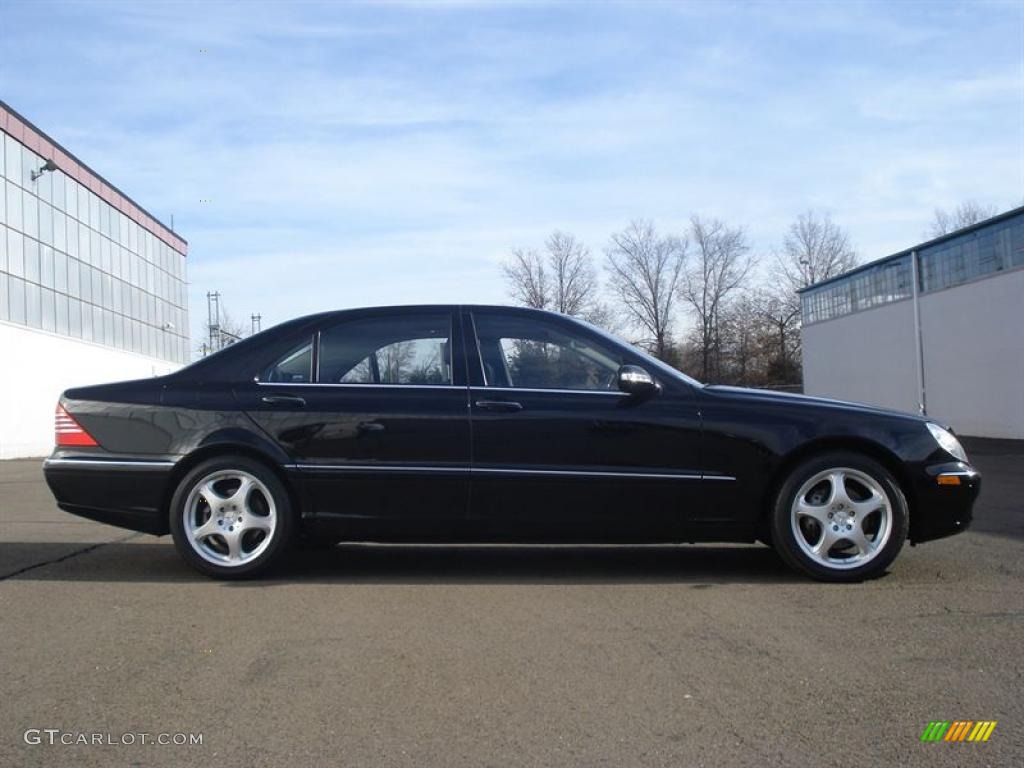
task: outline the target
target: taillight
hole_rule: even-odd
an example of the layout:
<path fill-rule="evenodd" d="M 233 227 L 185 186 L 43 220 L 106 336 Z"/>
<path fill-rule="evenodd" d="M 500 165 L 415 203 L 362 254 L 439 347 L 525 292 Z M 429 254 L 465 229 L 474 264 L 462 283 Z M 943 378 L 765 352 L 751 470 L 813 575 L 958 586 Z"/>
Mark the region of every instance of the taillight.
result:
<path fill-rule="evenodd" d="M 85 446 L 99 446 L 96 441 L 66 410 L 59 402 L 55 414 L 55 442 L 58 447 Z"/>

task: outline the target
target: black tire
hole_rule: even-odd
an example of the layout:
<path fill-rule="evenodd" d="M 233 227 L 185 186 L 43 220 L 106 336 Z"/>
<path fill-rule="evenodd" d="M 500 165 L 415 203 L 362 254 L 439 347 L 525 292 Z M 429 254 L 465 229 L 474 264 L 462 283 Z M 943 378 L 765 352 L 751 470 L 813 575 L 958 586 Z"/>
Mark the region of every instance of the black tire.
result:
<path fill-rule="evenodd" d="M 774 549 L 789 566 L 818 580 L 834 582 L 855 582 L 879 576 L 889 567 L 902 548 L 907 536 L 909 525 L 909 511 L 906 499 L 897 481 L 885 467 L 865 455 L 847 451 L 836 451 L 817 456 L 802 463 L 793 470 L 781 486 L 774 501 L 771 520 L 771 536 Z M 887 497 L 890 520 L 888 539 L 861 565 L 831 565 L 820 560 L 830 561 L 828 551 L 824 558 L 816 559 L 801 546 L 796 537 L 793 508 L 799 491 L 822 471 L 849 469 L 867 476 L 875 481 Z M 843 550 L 838 544 L 836 549 L 831 551 L 836 559 L 843 557 Z M 815 521 L 810 521 L 810 532 L 820 531 Z M 852 486 L 858 487 L 857 477 L 851 474 Z M 869 522 L 877 524 L 880 517 L 874 517 Z M 838 542 L 844 541 L 840 532 Z"/>
<path fill-rule="evenodd" d="M 202 462 L 187 473 L 178 484 L 171 501 L 169 511 L 170 530 L 177 550 L 188 564 L 205 575 L 221 579 L 241 579 L 252 578 L 265 573 L 276 564 L 282 561 L 293 540 L 295 526 L 294 513 L 288 491 L 280 479 L 270 468 L 258 461 L 239 455 L 224 455 Z M 258 530 L 256 540 L 261 551 L 249 560 L 233 565 L 212 562 L 197 551 L 185 528 L 185 506 L 194 489 L 210 476 L 223 472 L 247 473 L 262 484 L 257 501 L 265 508 L 273 509 L 274 524 L 272 532 L 260 536 Z M 272 508 L 263 499 L 264 489 L 272 499 Z M 213 538 L 216 543 L 224 541 Z"/>

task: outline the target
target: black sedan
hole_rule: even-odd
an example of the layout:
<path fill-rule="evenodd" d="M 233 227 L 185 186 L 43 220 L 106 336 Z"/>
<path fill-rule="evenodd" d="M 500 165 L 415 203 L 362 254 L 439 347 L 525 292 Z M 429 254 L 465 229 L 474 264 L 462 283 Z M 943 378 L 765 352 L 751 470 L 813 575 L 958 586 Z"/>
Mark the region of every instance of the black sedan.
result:
<path fill-rule="evenodd" d="M 918 416 L 860 405 L 773 392 L 703 385 L 592 326 L 563 316 L 529 309 L 480 306 L 418 306 L 323 313 L 286 322 L 164 377 L 68 390 L 56 406 L 56 449 L 44 465 L 45 477 L 62 510 L 157 536 L 170 532 L 183 558 L 206 575 L 231 578 L 260 574 L 297 541 L 647 543 L 729 541 L 770 543 L 787 563 L 815 578 L 845 582 L 877 575 L 890 565 L 907 539 L 917 544 L 966 529 L 981 481 L 951 430 Z"/>

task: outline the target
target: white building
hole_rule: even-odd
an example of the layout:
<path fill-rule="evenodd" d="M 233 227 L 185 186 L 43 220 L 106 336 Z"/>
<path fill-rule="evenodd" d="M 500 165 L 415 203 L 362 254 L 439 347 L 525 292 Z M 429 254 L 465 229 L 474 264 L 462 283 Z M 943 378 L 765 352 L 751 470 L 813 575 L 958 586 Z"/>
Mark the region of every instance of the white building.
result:
<path fill-rule="evenodd" d="M 1024 208 L 1017 209 L 811 286 L 802 291 L 804 388 L 806 393 L 869 403 L 926 414 L 950 425 L 961 435 L 1024 439 Z"/>
<path fill-rule="evenodd" d="M 0 361 L 0 458 L 47 455 L 53 448 L 54 411 L 60 392 L 69 387 L 170 373 L 187 360 L 188 326 L 186 291 L 186 242 L 11 108 L 0 101 Z"/>

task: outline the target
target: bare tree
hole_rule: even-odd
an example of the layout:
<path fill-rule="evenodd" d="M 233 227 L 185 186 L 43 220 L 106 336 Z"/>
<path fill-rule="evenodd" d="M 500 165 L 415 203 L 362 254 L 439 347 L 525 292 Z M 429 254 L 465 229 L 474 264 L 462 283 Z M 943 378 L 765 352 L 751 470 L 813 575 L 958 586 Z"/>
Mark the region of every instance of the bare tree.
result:
<path fill-rule="evenodd" d="M 784 284 L 791 294 L 804 287 L 847 271 L 857 265 L 857 256 L 851 245 L 848 233 L 834 222 L 828 214 L 821 215 L 811 211 L 798 216 L 784 239 L 781 252 L 776 254 L 775 277 Z"/>
<path fill-rule="evenodd" d="M 551 274 L 552 307 L 556 311 L 567 315 L 582 316 L 587 314 L 596 298 L 597 283 L 591 255 L 589 249 L 572 235 L 555 230 L 546 242 L 546 247 Z"/>
<path fill-rule="evenodd" d="M 800 305 L 795 295 L 788 291 L 768 288 L 758 291 L 753 298 L 752 306 L 765 325 L 765 335 L 763 339 L 764 350 L 770 357 L 766 373 L 770 384 L 800 384 Z"/>
<path fill-rule="evenodd" d="M 611 288 L 621 303 L 630 323 L 637 326 L 645 336 L 641 341 L 660 359 L 665 360 L 670 354 L 669 332 L 672 326 L 674 306 L 686 255 L 686 242 L 678 237 L 659 235 L 651 221 L 634 220 L 623 230 L 612 235 L 606 254 Z"/>
<path fill-rule="evenodd" d="M 415 360 L 415 341 L 399 341 L 388 345 L 376 352 L 380 378 L 382 382 L 397 383 L 405 381 L 409 370 Z"/>
<path fill-rule="evenodd" d="M 540 309 L 547 309 L 569 315 L 588 316 L 596 305 L 597 282 L 592 257 L 588 248 L 573 235 L 556 230 L 547 239 L 543 256 L 533 250 L 515 249 L 502 267 L 510 292 L 514 299 L 523 305 Z"/>
<path fill-rule="evenodd" d="M 755 263 L 755 259 L 750 254 L 745 231 L 740 227 L 731 227 L 721 220 L 693 216 L 690 223 L 689 238 L 694 247 L 694 264 L 686 271 L 681 288 L 681 295 L 692 311 L 697 322 L 697 333 L 701 354 L 701 374 L 704 379 L 720 376 L 721 340 L 721 318 L 730 295 L 744 285 Z"/>
<path fill-rule="evenodd" d="M 717 383 L 736 384 L 742 386 L 775 386 L 799 383 L 799 376 L 780 374 L 776 348 L 776 330 L 763 308 L 765 292 L 762 288 L 742 287 L 735 291 L 719 312 L 718 328 L 709 362 L 708 379 Z M 702 376 L 704 346 L 701 327 L 693 326 L 687 340 L 679 350 L 680 369 L 698 378 Z M 787 329 L 787 343 L 793 344 L 793 325 Z"/>
<path fill-rule="evenodd" d="M 722 346 L 721 354 L 726 364 L 725 377 L 719 372 L 718 381 L 726 381 L 745 386 L 761 381 L 763 377 L 761 369 L 764 350 L 763 338 L 766 325 L 763 318 L 758 311 L 758 297 L 756 292 L 743 290 L 737 297 L 721 310 L 719 323 Z"/>
<path fill-rule="evenodd" d="M 580 315 L 583 319 L 613 334 L 621 335 L 627 330 L 624 326 L 622 314 L 616 311 L 613 305 L 605 301 L 597 300 L 590 305 L 586 312 Z"/>
<path fill-rule="evenodd" d="M 935 208 L 933 221 L 925 235 L 929 238 L 935 238 L 974 224 L 994 216 L 999 212 L 996 206 L 982 204 L 974 200 L 969 200 L 960 204 L 951 211 Z"/>
<path fill-rule="evenodd" d="M 515 301 L 525 306 L 540 309 L 549 309 L 550 299 L 545 264 L 537 251 L 518 248 L 512 251 L 508 260 L 501 265 L 510 293 Z"/>
<path fill-rule="evenodd" d="M 800 376 L 799 348 L 800 302 L 797 290 L 843 273 L 857 266 L 858 259 L 847 232 L 827 215 L 809 211 L 798 216 L 784 238 L 781 249 L 775 253 L 775 261 L 772 271 L 773 285 L 758 297 L 759 312 L 773 330 L 764 340 L 775 349 L 770 373 L 774 383 L 797 383 Z"/>
<path fill-rule="evenodd" d="M 251 329 L 242 320 L 234 318 L 226 309 L 221 309 L 220 328 L 220 332 L 225 339 L 226 344 L 233 343 L 248 335 Z"/>

